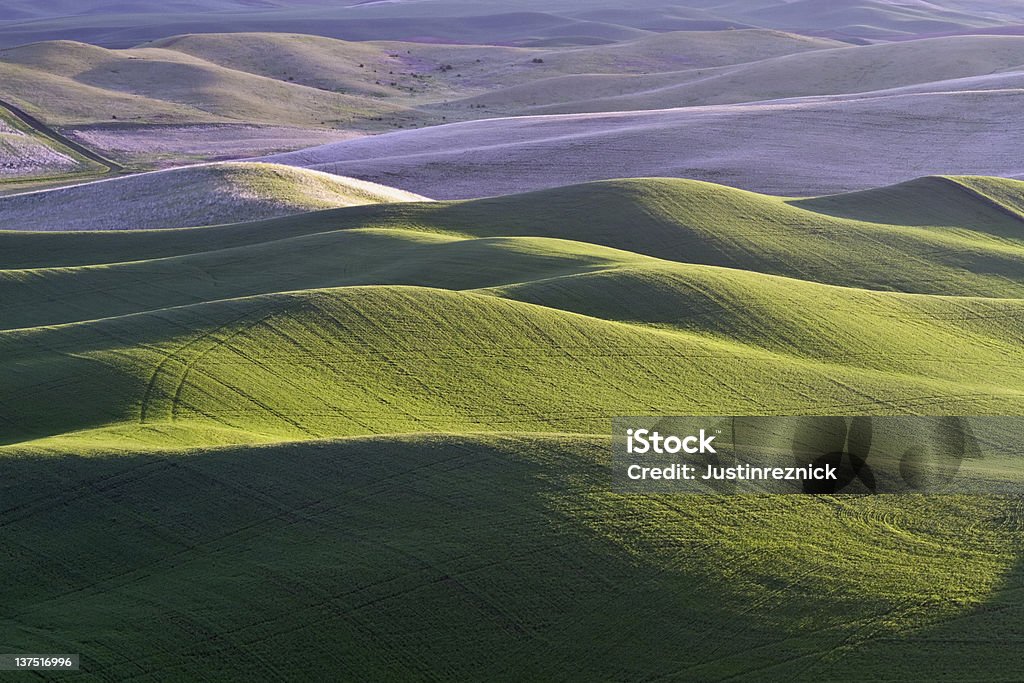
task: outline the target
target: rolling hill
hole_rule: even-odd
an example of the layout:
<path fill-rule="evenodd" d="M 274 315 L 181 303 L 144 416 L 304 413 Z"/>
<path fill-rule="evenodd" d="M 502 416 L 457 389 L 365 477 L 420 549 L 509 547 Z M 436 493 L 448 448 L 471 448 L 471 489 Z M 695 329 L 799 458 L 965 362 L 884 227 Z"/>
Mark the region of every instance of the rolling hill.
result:
<path fill-rule="evenodd" d="M 668 33 L 609 46 L 574 49 L 528 49 L 487 46 L 433 45 L 387 42 L 352 42 L 307 35 L 263 33 L 200 34 L 169 37 L 133 49 L 113 50 L 71 41 L 41 42 L 0 51 L 0 72 L 5 78 L 5 95 L 55 125 L 69 126 L 112 121 L 142 123 L 225 123 L 241 120 L 268 125 L 343 126 L 349 129 L 374 128 L 373 122 L 385 119 L 391 123 L 440 122 L 442 117 L 411 108 L 525 83 L 544 77 L 586 73 L 633 73 L 724 65 L 837 46 L 835 42 L 770 31 Z"/>
<path fill-rule="evenodd" d="M 517 192 L 618 176 L 674 176 L 721 182 L 761 192 L 795 195 L 838 193 L 934 174 L 975 174 L 1013 176 L 1022 173 L 1017 140 L 1024 140 L 1015 113 L 1022 101 L 1019 90 L 982 90 L 958 92 L 821 97 L 759 103 L 596 114 L 514 117 L 445 125 L 354 140 L 264 158 L 269 161 L 358 177 L 443 199 Z"/>
<path fill-rule="evenodd" d="M 193 0 L 9 0 L 0 15 L 0 450 L 0 652 L 81 653 L 81 672 L 45 672 L 47 680 L 357 680 L 1016 681 L 1024 670 L 1024 507 L 1015 495 L 619 495 L 612 486 L 611 421 L 618 415 L 1024 416 L 1024 179 L 1024 38 L 1024 4 L 1010 0 Z M 1010 459 L 993 464 L 978 451 L 957 462 L 976 476 L 1022 480 Z"/>
<path fill-rule="evenodd" d="M 692 497 L 616 495 L 608 487 L 607 422 L 615 414 L 1024 414 L 1024 183 L 996 178 L 936 177 L 845 195 L 792 200 L 675 178 L 618 180 L 473 201 L 369 204 L 228 225 L 164 230 L 72 232 L 0 231 L 0 521 L 5 531 L 2 640 L 17 651 L 81 651 L 86 675 L 120 679 L 146 672 L 172 677 L 315 676 L 326 667 L 346 677 L 544 677 L 561 670 L 592 676 L 821 680 L 888 676 L 1012 678 L 1016 662 L 993 654 L 1018 644 L 1021 509 L 1016 499 L 987 497 Z M 178 171 L 70 188 L 83 192 Z M 664 649 L 666 634 L 692 647 Z"/>
<path fill-rule="evenodd" d="M 542 432 L 599 433 L 611 416 L 644 410 L 658 414 L 705 413 L 713 408 L 740 414 L 768 404 L 786 413 L 922 410 L 987 413 L 1024 405 L 1013 375 L 990 381 L 964 373 L 954 380 L 874 370 L 799 359 L 687 333 L 643 329 L 489 296 L 402 286 L 375 286 L 299 292 L 230 300 L 58 327 L 4 333 L 5 386 L 22 400 L 3 408 L 10 423 L 6 439 L 43 438 L 35 447 L 104 450 L 155 447 L 159 449 L 409 432 Z M 44 409 L 69 393 L 80 400 L 73 411 Z M 28 377 L 9 371 L 27 361 L 40 369 Z M 1005 352 L 998 354 L 1007 367 L 1020 367 Z M 765 375 L 779 378 L 769 390 L 760 379 Z M 110 341 L 133 338 L 131 349 Z M 640 373 L 649 378 L 641 383 L 629 381 Z M 49 391 L 57 376 L 67 379 Z"/>
<path fill-rule="evenodd" d="M 0 74 L 8 100 L 83 145 L 137 168 L 157 168 L 209 160 L 217 161 L 298 149 L 367 133 L 491 116 L 494 109 L 468 104 L 468 98 L 542 79 L 585 73 L 639 73 L 717 66 L 836 46 L 835 42 L 770 31 L 668 33 L 602 47 L 526 49 L 509 47 L 385 42 L 350 42 L 309 35 L 260 33 L 203 34 L 174 36 L 129 49 L 113 50 L 73 41 L 49 41 L 0 50 Z M 452 100 L 463 102 L 458 107 L 443 104 Z"/>
<path fill-rule="evenodd" d="M 88 676 L 123 679 L 144 671 L 179 677 L 318 676 L 326 665 L 345 678 L 413 678 L 436 673 L 454 678 L 545 677 L 557 670 L 594 678 L 613 670 L 628 678 L 678 674 L 703 679 L 809 680 L 950 675 L 1012 678 L 1017 660 L 998 654 L 1020 643 L 1014 625 L 1020 616 L 1019 508 L 1007 499 L 934 497 L 913 501 L 897 497 L 693 497 L 688 499 L 623 497 L 608 492 L 603 440 L 582 438 L 405 436 L 196 451 L 189 455 L 0 457 L 7 553 L 2 557 L 5 643 L 23 650 L 78 647 Z M 690 648 L 665 648 L 665 634 L 692 644 Z M 727 649 L 711 635 L 729 633 Z M 813 637 L 798 625 L 814 621 Z M 54 674 L 59 681 L 83 674 Z"/>
<path fill-rule="evenodd" d="M 988 122 L 1012 105 L 1024 82 L 1024 44 L 1019 36 L 955 36 L 858 47 L 771 30 L 673 31 L 599 46 L 540 48 L 338 40 L 310 35 L 259 33 L 181 35 L 118 51 L 70 41 L 36 43 L 0 51 L 0 72 L 8 100 L 89 149 L 141 169 L 287 153 L 321 143 L 340 143 L 314 164 L 360 160 L 359 168 L 338 168 L 340 173 L 395 185 L 394 173 L 418 184 L 420 172 L 390 151 L 397 140 L 416 140 L 413 163 L 426 163 L 430 174 L 473 167 L 467 188 L 436 188 L 434 178 L 407 189 L 438 197 L 467 197 L 545 187 L 546 174 L 559 182 L 587 181 L 615 175 L 696 177 L 771 192 L 838 192 L 935 173 L 1017 174 L 1019 168 L 1002 163 L 1014 151 L 989 153 L 994 137 L 1012 138 L 1012 131 L 991 128 Z M 610 119 L 562 119 L 567 132 L 536 141 L 533 130 L 556 125 L 548 118 L 509 123 L 493 119 L 511 116 L 618 112 L 626 144 L 608 152 L 616 159 L 616 173 L 593 174 L 588 167 L 604 163 L 591 154 Z M 819 169 L 875 142 L 863 138 L 882 127 L 881 148 L 895 150 L 896 165 L 881 179 L 855 162 L 835 175 Z M 500 155 L 531 157 L 539 145 L 543 158 L 564 159 L 566 167 L 550 170 L 543 163 L 531 184 L 520 184 L 514 171 L 501 180 L 488 177 Z M 354 137 L 428 126 L 421 136 L 350 142 Z M 483 120 L 479 127 L 457 129 L 461 142 L 448 144 L 446 123 Z M 969 148 L 961 151 L 941 142 L 961 127 Z M 432 160 L 431 139 L 442 139 L 445 159 Z M 794 159 L 793 168 L 766 168 L 776 158 Z M 363 163 L 358 150 L 373 147 L 372 163 Z M 805 129 L 822 144 L 802 144 Z M 745 105 L 727 109 L 695 109 L 728 104 Z M 809 147 L 794 158 L 791 147 Z M 687 115 L 669 110 L 693 107 Z"/>
<path fill-rule="evenodd" d="M 383 3 L 368 3 L 362 7 L 314 6 L 203 12 L 168 11 L 139 13 L 125 12 L 97 13 L 81 16 L 44 17 L 34 20 L 0 24 L 0 45 L 9 46 L 49 40 L 74 40 L 121 48 L 178 34 L 240 31 L 311 34 L 348 40 L 394 40 L 433 43 L 496 44 L 529 44 L 537 42 L 559 45 L 609 43 L 643 36 L 648 32 L 628 26 L 576 19 L 546 12 L 542 6 L 532 11 L 517 7 L 515 3 L 482 11 L 478 3 L 463 3 L 463 11 L 453 8 L 451 15 L 438 6 L 417 8 L 417 3 L 396 3 L 398 12 L 381 12 Z"/>
<path fill-rule="evenodd" d="M 494 113 L 506 115 L 598 112 L 728 104 L 810 96 L 859 94 L 903 89 L 915 92 L 951 92 L 993 88 L 1019 89 L 1024 76 L 1024 36 L 954 36 L 885 44 L 817 50 L 761 59 L 719 68 L 691 68 L 681 71 L 644 74 L 597 75 L 581 70 L 570 76 L 559 76 L 505 88 L 448 103 L 443 109 L 457 110 L 466 106 L 481 106 Z"/>
<path fill-rule="evenodd" d="M 532 81 L 544 76 L 592 73 L 630 73 L 667 72 L 698 67 L 712 67 L 739 64 L 802 52 L 841 47 L 843 43 L 768 30 L 745 30 L 737 31 L 673 31 L 613 44 L 589 47 L 530 49 L 516 47 L 405 43 L 390 41 L 344 41 L 315 36 L 273 33 L 192 34 L 155 41 L 144 46 L 181 52 L 228 68 L 317 87 L 378 96 L 396 95 L 389 81 L 396 81 L 415 94 L 425 93 L 433 102 L 458 91 L 485 90 Z M 419 83 L 411 77 L 410 71 L 424 79 Z M 442 70 L 438 67 L 450 65 L 454 68 Z"/>
<path fill-rule="evenodd" d="M 982 13 L 952 10 L 926 0 L 914 0 L 895 2 L 883 0 L 797 0 L 790 2 L 777 2 L 746 12 L 743 16 L 762 25 L 779 28 L 785 27 L 806 30 L 826 31 L 831 35 L 871 38 L 892 38 L 901 35 L 933 34 L 968 28 L 979 28 L 992 25 L 993 21 Z"/>
<path fill-rule="evenodd" d="M 380 202 L 423 201 L 423 197 L 362 181 L 288 167 L 257 163 L 226 163 L 190 167 L 140 174 L 49 190 L 0 197 L 0 230 L 89 230 L 171 228 L 248 221 L 315 210 Z"/>
<path fill-rule="evenodd" d="M 860 195 L 791 201 L 690 181 L 654 180 L 617 181 L 472 202 L 369 205 L 214 228 L 120 233 L 5 233 L 3 341 L 10 395 L 24 398 L 4 407 L 9 424 L 38 437 L 90 429 L 130 440 L 168 426 L 183 445 L 200 445 L 214 433 L 217 442 L 448 430 L 599 432 L 606 416 L 645 410 L 668 414 L 693 411 L 799 410 L 984 410 L 1017 406 L 1024 254 L 1024 183 L 985 178 L 934 178 Z M 627 376 L 655 356 L 663 377 L 627 392 Z M 74 411 L 41 411 L 68 391 L 68 381 L 79 387 L 69 395 L 96 394 Z M 692 363 L 699 356 L 716 366 L 716 391 L 694 390 L 709 378 Z M 587 378 L 586 406 L 552 409 Z M 912 225 L 898 223 L 912 207 L 933 201 L 937 209 Z M 765 373 L 780 378 L 769 397 L 755 391 Z M 324 387 L 311 393 L 301 383 L 328 379 Z M 274 382 L 286 365 L 294 386 Z M 20 371 L 28 362 L 45 375 Z M 53 384 L 50 373 L 74 379 Z"/>
<path fill-rule="evenodd" d="M 383 102 L 370 103 L 361 98 L 236 71 L 178 52 L 158 49 L 110 50 L 82 43 L 48 42 L 8 49 L 0 53 L 0 67 L 8 99 L 51 124 L 65 126 L 103 121 L 158 123 L 226 123 L 242 121 L 268 124 L 321 125 L 329 121 L 351 123 L 385 115 L 401 115 L 404 107 Z"/>

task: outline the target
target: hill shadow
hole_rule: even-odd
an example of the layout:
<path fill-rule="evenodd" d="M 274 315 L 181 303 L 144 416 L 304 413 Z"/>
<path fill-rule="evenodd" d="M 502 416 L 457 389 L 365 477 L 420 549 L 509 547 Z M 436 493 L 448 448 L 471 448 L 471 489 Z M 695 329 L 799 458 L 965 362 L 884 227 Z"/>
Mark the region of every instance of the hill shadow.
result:
<path fill-rule="evenodd" d="M 898 670 L 996 678 L 1013 670 L 1004 648 L 1019 641 L 1017 593 L 1024 582 L 1019 562 L 991 601 L 911 637 L 897 636 L 879 624 L 916 619 L 917 611 L 881 593 L 823 593 L 819 569 L 853 567 L 860 547 L 828 549 L 828 525 L 844 519 L 837 499 L 803 496 L 631 497 L 609 494 L 603 438 L 420 436 L 241 447 L 174 455 L 21 456 L 0 458 L 0 526 L 3 536 L 0 641 L 8 651 L 79 651 L 86 674 L 103 679 L 158 672 L 227 677 L 272 672 L 285 679 L 309 676 L 328 667 L 342 677 L 536 678 L 657 677 L 687 680 L 813 678 L 855 678 Z M 876 635 L 859 640 L 872 623 Z M 803 525 L 811 535 L 792 536 Z"/>

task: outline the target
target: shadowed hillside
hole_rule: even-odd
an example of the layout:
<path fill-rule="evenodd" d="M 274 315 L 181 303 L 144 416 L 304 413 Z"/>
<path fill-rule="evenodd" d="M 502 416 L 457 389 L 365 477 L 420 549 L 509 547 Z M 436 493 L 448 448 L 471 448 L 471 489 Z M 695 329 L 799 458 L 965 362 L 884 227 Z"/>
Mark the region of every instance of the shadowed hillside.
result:
<path fill-rule="evenodd" d="M 715 680 L 859 680 L 885 675 L 1013 678 L 1017 661 L 1000 653 L 1018 644 L 1020 565 L 1019 506 L 1011 500 L 947 497 L 912 500 L 898 497 L 632 497 L 610 494 L 604 438 L 462 437 L 424 435 L 208 450 L 176 455 L 0 457 L 0 485 L 6 505 L 1 513 L 8 552 L 3 557 L 4 642 L 20 650 L 74 649 L 82 652 L 83 670 L 98 678 L 126 678 L 142 670 L 181 676 L 320 676 L 324 667 L 351 678 L 504 677 L 547 678 L 554 669 L 596 679 L 613 670 L 631 678 L 663 675 Z M 665 648 L 666 633 L 689 648 Z M 961 647 L 949 647 L 967 628 L 971 636 Z"/>

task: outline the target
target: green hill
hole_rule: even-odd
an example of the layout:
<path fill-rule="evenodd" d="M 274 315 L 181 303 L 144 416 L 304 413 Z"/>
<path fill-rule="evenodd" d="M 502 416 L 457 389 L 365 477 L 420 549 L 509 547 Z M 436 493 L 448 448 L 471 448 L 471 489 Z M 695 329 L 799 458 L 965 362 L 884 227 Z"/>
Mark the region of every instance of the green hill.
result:
<path fill-rule="evenodd" d="M 648 287 L 663 277 L 674 283 L 664 291 L 667 310 L 696 286 L 686 282 L 710 277 L 709 292 L 723 287 L 771 291 L 786 289 L 816 297 L 867 295 L 866 290 L 1008 299 L 1020 298 L 1024 224 L 1013 205 L 1023 195 L 1021 181 L 964 177 L 924 179 L 868 192 L 806 200 L 787 200 L 694 181 L 650 179 L 601 182 L 507 197 L 461 202 L 402 202 L 410 195 L 379 193 L 388 203 L 321 211 L 255 222 L 178 230 L 64 233 L 2 232 L 5 248 L 0 254 L 0 329 L 75 322 L 223 299 L 286 291 L 358 285 L 412 285 L 465 291 L 521 284 L 524 292 L 555 285 L 582 286 L 585 280 L 557 278 L 601 271 L 600 286 L 619 292 L 621 279 L 641 275 L 626 287 Z M 277 190 L 310 192 L 309 184 L 283 184 L 268 176 L 265 201 L 275 198 Z M 272 165 L 227 165 L 191 168 L 233 172 L 275 170 Z M 62 190 L 85 190 L 180 173 L 168 172 Z M 673 317 L 663 312 L 647 322 L 672 322 Z M 924 299 L 894 297 L 883 306 Z M 843 290 L 811 286 L 812 282 L 842 286 Z M 661 309 L 661 296 L 642 302 Z M 335 189 L 353 190 L 340 179 Z M 604 317 L 599 308 L 582 311 Z M 134 211 L 143 215 L 145 201 Z"/>
<path fill-rule="evenodd" d="M 639 179 L 607 181 L 483 200 L 419 203 L 392 203 L 327 211 L 246 224 L 219 226 L 199 231 L 132 232 L 123 234 L 59 235 L 12 233 L 3 236 L 10 248 L 0 254 L 0 266 L 6 270 L 138 261 L 268 243 L 317 233 L 317 250 L 332 241 L 350 239 L 339 230 L 384 229 L 463 239 L 502 237 L 545 237 L 581 243 L 585 253 L 601 246 L 677 262 L 722 266 L 845 286 L 915 293 L 1020 298 L 1022 290 L 1021 261 L 1024 256 L 1024 221 L 1014 204 L 1024 192 L 1022 181 L 958 177 L 924 179 L 878 191 L 807 200 L 789 200 L 701 182 L 675 179 Z M 924 205 L 916 222 L 907 218 L 919 204 Z M 280 242 L 285 252 L 296 243 Z"/>
<path fill-rule="evenodd" d="M 955 325 L 932 334 L 927 348 L 882 349 L 853 368 L 770 353 L 731 342 L 686 333 L 644 329 L 490 297 L 432 289 L 378 286 L 310 291 L 223 301 L 84 323 L 2 333 L 4 387 L 15 400 L 2 407 L 11 424 L 6 441 L 73 432 L 66 448 L 124 448 L 166 439 L 166 447 L 196 446 L 214 442 L 245 442 L 387 433 L 507 431 L 601 433 L 611 415 L 778 412 L 804 414 L 870 412 L 998 411 L 1023 409 L 1019 365 L 1021 354 L 1007 337 L 978 335 L 959 339 L 955 350 L 939 346 L 955 336 Z M 901 373 L 900 363 L 947 364 L 973 346 L 990 346 L 978 361 L 984 369 L 941 367 L 930 374 L 956 374 L 954 382 Z M 70 395 L 76 400 L 59 411 L 46 410 Z M 767 375 L 777 378 L 769 388 L 760 380 Z M 916 324 L 918 334 L 931 332 L 926 324 Z M 25 362 L 39 369 L 26 376 Z M 869 369 L 878 364 L 890 372 Z"/>
<path fill-rule="evenodd" d="M 900 678 L 1013 679 L 1016 662 L 994 654 L 1019 645 L 1021 524 L 1019 501 L 984 497 L 636 497 L 609 491 L 607 443 L 611 417 L 632 414 L 1024 414 L 1024 182 L 973 177 L 925 179 L 865 193 L 794 201 L 689 181 L 658 179 L 612 181 L 467 202 L 410 202 L 347 207 L 244 223 L 160 231 L 0 232 L 0 521 L 5 537 L 0 640 L 13 651 L 82 652 L 84 670 L 96 679 L 278 676 L 368 678 L 655 678 L 782 680 Z"/>

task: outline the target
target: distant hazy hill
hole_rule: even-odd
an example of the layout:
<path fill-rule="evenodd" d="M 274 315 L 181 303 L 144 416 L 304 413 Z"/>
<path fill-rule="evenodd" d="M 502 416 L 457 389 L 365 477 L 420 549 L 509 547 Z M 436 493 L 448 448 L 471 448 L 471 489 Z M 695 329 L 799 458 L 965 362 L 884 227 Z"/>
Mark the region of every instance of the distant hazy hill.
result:
<path fill-rule="evenodd" d="M 0 45 L 10 46 L 46 40 L 74 40 L 99 44 L 109 47 L 125 47 L 178 34 L 241 31 L 301 33 L 351 40 L 400 40 L 429 43 L 586 45 L 615 42 L 643 36 L 650 32 L 629 26 L 582 20 L 546 12 L 543 7 L 533 11 L 520 10 L 512 3 L 482 11 L 479 3 L 470 4 L 461 14 L 447 14 L 444 7 L 416 12 L 417 3 L 394 3 L 394 11 L 365 11 L 362 7 L 306 6 L 238 11 L 204 12 L 174 11 L 135 13 L 95 13 L 82 16 L 43 17 L 35 21 L 0 23 Z M 380 3 L 375 7 L 366 6 L 367 10 L 378 10 L 390 3 Z M 408 16 L 403 12 L 413 7 Z"/>
<path fill-rule="evenodd" d="M 315 36 L 255 33 L 176 36 L 124 51 L 71 42 L 46 42 L 0 51 L 5 98 L 82 143 L 127 164 L 174 165 L 202 160 L 247 157 L 354 135 L 504 116 L 620 112 L 606 116 L 486 121 L 463 128 L 438 127 L 416 133 L 345 142 L 285 159 L 300 165 L 340 164 L 322 169 L 397 185 L 438 197 L 477 196 L 622 175 L 674 175 L 721 181 L 772 192 L 841 191 L 933 173 L 1020 174 L 1013 149 L 1014 95 L 1024 83 L 1024 38 L 1013 36 L 957 36 L 865 46 L 842 46 L 834 41 L 766 30 L 668 32 L 606 46 L 537 48 L 342 41 Z M 848 150 L 897 150 L 879 172 L 870 157 Z M 613 144 L 608 157 L 592 156 L 618 127 L 626 144 Z M 750 103 L 800 97 L 805 100 L 680 111 L 671 108 Z M 531 159 L 534 150 L 562 149 L 566 151 Z M 435 153 L 443 155 L 443 165 L 427 163 Z M 530 164 L 528 181 L 516 170 Z M 838 169 L 820 172 L 841 157 Z M 614 171 L 599 168 L 614 158 Z"/>
<path fill-rule="evenodd" d="M 552 77 L 482 94 L 446 105 L 444 109 L 457 110 L 465 106 L 482 106 L 501 114 L 535 114 L 615 111 L 735 103 L 804 96 L 850 94 L 913 86 L 919 91 L 946 91 L 1010 87 L 1024 79 L 1024 36 L 957 36 L 865 46 L 812 51 L 769 58 L 752 57 L 744 63 L 718 68 L 692 68 L 671 73 L 596 75 L 581 70 L 578 75 Z M 749 32 L 724 32 L 707 34 L 711 36 L 737 35 Z M 976 78 L 971 83 L 949 83 L 961 78 Z"/>
<path fill-rule="evenodd" d="M 402 125 L 444 122 L 443 116 L 479 118 L 487 113 L 460 107 L 443 112 L 423 111 L 420 107 L 553 77 L 587 73 L 613 74 L 658 72 L 734 64 L 837 46 L 831 41 L 801 37 L 774 31 L 670 33 L 609 46 L 575 49 L 542 49 L 341 41 L 309 35 L 250 33 L 175 36 L 129 50 L 113 50 L 71 41 L 44 42 L 0 51 L 0 74 L 4 79 L 4 96 L 50 123 L 59 125 L 116 124 L 223 123 L 239 122 L 342 127 L 350 129 L 387 129 Z"/>
<path fill-rule="evenodd" d="M 952 31 L 964 28 L 990 26 L 996 22 L 982 14 L 957 11 L 944 8 L 938 4 L 922 0 L 897 1 L 887 0 L 797 0 L 792 2 L 777 2 L 742 14 L 749 20 L 770 27 L 823 31 L 829 34 L 881 38 Z"/>
<path fill-rule="evenodd" d="M 406 107 L 381 100 L 370 101 L 348 94 L 304 86 L 287 80 L 263 77 L 227 68 L 177 51 L 154 49 L 115 51 L 81 43 L 49 42 L 0 51 L 0 72 L 4 81 L 4 96 L 51 124 L 64 125 L 103 121 L 160 123 L 240 121 L 283 124 L 320 125 L 328 122 L 352 124 L 373 117 L 402 114 Z"/>
<path fill-rule="evenodd" d="M 236 30 L 309 33 L 352 40 L 383 39 L 448 42 L 535 45 L 550 44 L 571 45 L 615 42 L 667 30 L 716 30 L 734 28 L 779 28 L 858 40 L 900 38 L 923 33 L 955 32 L 991 28 L 1010 21 L 1024 21 L 1024 10 L 1013 0 L 942 0 L 930 3 L 924 0 L 745 0 L 709 3 L 702 0 L 639 0 L 624 7 L 621 0 L 506 0 L 484 3 L 461 0 L 419 0 L 415 2 L 313 2 L 285 3 L 274 0 L 246 3 L 235 0 L 181 0 L 165 3 L 124 3 L 102 2 L 36 4 L 17 0 L 0 23 L 0 45 L 12 45 L 41 40 L 70 39 L 121 47 L 177 34 Z"/>

